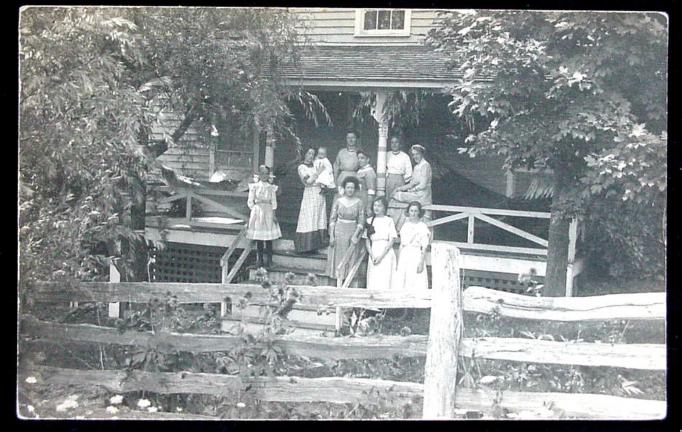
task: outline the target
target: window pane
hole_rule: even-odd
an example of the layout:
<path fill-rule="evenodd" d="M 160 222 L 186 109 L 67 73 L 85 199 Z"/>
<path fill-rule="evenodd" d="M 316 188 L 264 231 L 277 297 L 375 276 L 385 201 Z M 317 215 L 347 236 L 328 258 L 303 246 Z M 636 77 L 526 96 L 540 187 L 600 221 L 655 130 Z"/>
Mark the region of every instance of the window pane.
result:
<path fill-rule="evenodd" d="M 373 11 L 367 11 L 365 12 L 364 21 L 364 29 L 367 30 L 373 30 L 377 28 L 377 11 L 375 10 Z"/>
<path fill-rule="evenodd" d="M 404 16 L 405 12 L 396 10 L 392 12 L 392 17 L 391 28 L 394 29 L 399 29 L 401 30 L 405 28 L 404 24 Z"/>
<path fill-rule="evenodd" d="M 379 10 L 378 13 L 378 24 L 377 28 L 381 30 L 386 30 L 391 28 L 390 23 L 391 25 L 391 11 L 389 10 Z"/>

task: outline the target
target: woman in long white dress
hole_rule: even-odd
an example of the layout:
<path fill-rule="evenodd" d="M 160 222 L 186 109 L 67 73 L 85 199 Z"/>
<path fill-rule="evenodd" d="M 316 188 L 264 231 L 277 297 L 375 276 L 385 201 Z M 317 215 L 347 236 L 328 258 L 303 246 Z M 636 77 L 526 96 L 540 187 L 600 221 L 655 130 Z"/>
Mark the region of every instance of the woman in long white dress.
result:
<path fill-rule="evenodd" d="M 423 215 L 422 205 L 415 201 L 408 204 L 407 211 L 407 219 L 403 224 L 400 230 L 400 245 L 397 269 L 393 283 L 394 289 L 417 290 L 428 289 L 428 279 L 425 260 L 426 256 L 427 248 L 430 242 L 431 234 L 429 228 L 421 219 Z"/>
<path fill-rule="evenodd" d="M 397 235 L 393 219 L 386 215 L 387 204 L 384 198 L 377 198 L 373 204 L 373 216 L 367 219 L 367 229 L 364 235 L 365 239 L 365 244 L 368 255 L 367 282 L 366 287 L 372 290 L 386 290 L 391 289 L 393 276 L 396 270 L 396 259 L 393 245 Z"/>

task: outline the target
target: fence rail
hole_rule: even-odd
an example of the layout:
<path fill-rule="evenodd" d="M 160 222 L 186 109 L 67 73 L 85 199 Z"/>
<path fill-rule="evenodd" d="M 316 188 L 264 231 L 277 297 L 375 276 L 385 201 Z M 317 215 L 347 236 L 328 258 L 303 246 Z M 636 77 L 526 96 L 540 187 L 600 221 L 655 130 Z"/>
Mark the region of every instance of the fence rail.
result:
<path fill-rule="evenodd" d="M 433 244 L 434 290 L 422 292 L 380 292 L 329 287 L 296 287 L 302 305 L 324 307 L 399 308 L 432 308 L 429 336 L 392 336 L 345 338 L 328 338 L 295 333 L 277 338 L 274 342 L 290 354 L 330 360 L 384 358 L 395 356 L 426 356 L 425 384 L 374 379 L 281 377 L 248 379 L 222 374 L 129 372 L 112 370 L 88 371 L 40 366 L 30 372 L 40 372 L 46 383 L 100 385 L 119 392 L 143 390 L 161 393 L 190 393 L 223 394 L 229 390 L 240 391 L 246 383 L 251 385 L 255 397 L 264 401 L 353 403 L 364 400 L 371 389 L 389 392 L 395 401 L 414 402 L 423 397 L 423 418 L 455 418 L 455 407 L 489 412 L 494 404 L 515 411 L 552 408 L 555 415 L 591 419 L 660 419 L 666 415 L 666 401 L 648 400 L 591 394 L 502 391 L 501 395 L 485 387 L 474 389 L 457 387 L 457 357 L 468 357 L 519 362 L 611 367 L 660 371 L 666 368 L 665 344 L 610 344 L 559 342 L 531 339 L 505 338 L 460 338 L 465 311 L 514 318 L 560 322 L 619 320 L 665 320 L 665 293 L 624 294 L 573 298 L 538 298 L 474 287 L 459 292 L 459 251 L 446 244 Z M 259 285 L 155 283 L 80 283 L 72 286 L 52 282 L 34 284 L 29 295 L 36 301 L 58 302 L 89 301 L 108 303 L 121 301 L 146 303 L 153 297 L 172 295 L 181 303 L 222 302 L 250 294 L 249 304 L 270 304 L 269 293 Z M 229 350 L 240 338 L 226 335 L 197 335 L 159 332 L 119 332 L 115 329 L 83 324 L 57 324 L 24 317 L 20 324 L 21 334 L 43 342 L 76 341 L 153 347 L 160 351 L 179 351 L 204 352 Z"/>
<path fill-rule="evenodd" d="M 463 293 L 463 307 L 466 312 L 497 313 L 504 317 L 535 320 L 573 321 L 626 320 L 664 320 L 666 316 L 665 297 L 664 292 L 608 295 L 585 297 L 531 297 L 479 287 L 469 287 Z M 40 282 L 35 285 L 33 295 L 36 301 L 67 303 L 72 301 L 87 302 L 120 302 L 145 303 L 154 297 L 161 297 L 168 294 L 176 297 L 179 303 L 222 302 L 227 297 L 236 298 L 251 292 L 251 304 L 264 304 L 269 302 L 269 294 L 258 284 L 174 283 L 122 282 L 118 283 L 100 282 L 84 282 L 68 287 L 59 282 Z M 370 291 L 362 289 L 343 289 L 331 287 L 294 286 L 301 296 L 299 304 L 338 307 L 393 308 L 431 308 L 432 290 L 422 292 Z"/>
<path fill-rule="evenodd" d="M 169 373 L 110 370 L 82 370 L 47 367 L 40 367 L 21 373 L 22 381 L 26 376 L 40 374 L 45 382 L 54 385 L 72 385 L 76 383 L 85 387 L 100 386 L 117 393 L 145 390 L 162 394 L 185 393 L 196 393 L 220 396 L 225 395 L 226 391 L 240 391 L 246 382 L 251 385 L 251 391 L 258 400 L 281 402 L 313 402 L 354 403 L 366 400 L 368 391 L 377 390 L 390 393 L 396 403 L 410 403 L 422 398 L 425 385 L 417 383 L 357 378 L 310 378 L 292 377 L 258 378 L 245 381 L 237 376 L 218 374 L 179 372 Z M 560 411 L 567 416 L 586 419 L 659 419 L 665 417 L 666 405 L 663 401 L 645 400 L 594 394 L 519 392 L 508 391 L 503 394 L 498 406 L 514 411 L 533 411 L 546 409 L 547 403 L 551 401 L 555 410 Z M 476 390 L 461 388 L 456 391 L 455 405 L 466 409 L 487 412 L 491 411 L 492 402 L 496 397 L 496 392 L 485 388 Z"/>
<path fill-rule="evenodd" d="M 459 357 L 567 365 L 602 366 L 648 370 L 666 370 L 666 346 L 658 344 L 602 344 L 571 342 L 562 342 L 517 338 L 488 337 L 484 338 L 462 338 Z M 21 322 L 22 331 L 41 341 L 59 341 L 100 343 L 143 346 L 191 352 L 212 352 L 229 351 L 239 340 L 239 336 L 183 333 L 157 333 L 133 331 L 121 332 L 114 328 L 87 324 L 64 324 L 41 321 L 26 315 Z M 289 354 L 328 360 L 389 358 L 394 355 L 410 357 L 424 357 L 427 352 L 427 336 L 418 335 L 402 336 L 371 336 L 351 338 L 328 337 L 294 333 L 277 337 L 274 342 Z"/>

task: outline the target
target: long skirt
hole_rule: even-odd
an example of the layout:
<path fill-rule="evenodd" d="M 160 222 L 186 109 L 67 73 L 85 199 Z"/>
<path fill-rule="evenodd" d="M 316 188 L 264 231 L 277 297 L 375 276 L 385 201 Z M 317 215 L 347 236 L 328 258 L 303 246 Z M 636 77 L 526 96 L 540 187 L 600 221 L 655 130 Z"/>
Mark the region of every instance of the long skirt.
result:
<path fill-rule="evenodd" d="M 378 290 L 387 290 L 393 288 L 392 286 L 394 274 L 396 270 L 396 258 L 394 250 L 392 248 L 384 257 L 379 264 L 374 265 L 371 259 L 368 260 L 367 277 L 367 289 Z M 377 240 L 372 242 L 372 254 L 376 256 L 384 251 L 388 240 Z"/>
<path fill-rule="evenodd" d="M 267 202 L 256 203 L 251 210 L 246 235 L 247 239 L 264 241 L 277 239 L 281 237 L 281 231 L 278 223 L 275 219 L 271 203 Z"/>
<path fill-rule="evenodd" d="M 320 194 L 320 188 L 316 186 L 309 186 L 304 189 L 303 196 L 301 203 L 296 232 L 294 239 L 295 249 L 298 252 L 307 252 L 317 250 L 327 246 L 328 242 L 326 204 L 325 196 Z"/>
<path fill-rule="evenodd" d="M 404 176 L 400 174 L 387 174 L 386 179 L 386 197 L 390 199 L 392 194 L 395 189 L 405 184 Z"/>
<path fill-rule="evenodd" d="M 421 273 L 416 272 L 418 268 L 421 258 L 421 250 L 416 247 L 408 247 L 400 247 L 397 269 L 393 281 L 393 289 L 400 290 L 423 290 L 428 289 L 428 279 L 426 265 Z"/>
<path fill-rule="evenodd" d="M 356 222 L 348 222 L 338 221 L 334 227 L 335 239 L 335 245 L 329 247 L 328 251 L 327 268 L 327 275 L 332 278 L 337 279 L 344 279 L 357 258 L 359 250 L 360 241 L 356 244 L 351 243 L 351 239 L 357 227 Z M 340 269 L 338 268 L 349 249 L 351 250 L 351 255 L 345 265 Z"/>

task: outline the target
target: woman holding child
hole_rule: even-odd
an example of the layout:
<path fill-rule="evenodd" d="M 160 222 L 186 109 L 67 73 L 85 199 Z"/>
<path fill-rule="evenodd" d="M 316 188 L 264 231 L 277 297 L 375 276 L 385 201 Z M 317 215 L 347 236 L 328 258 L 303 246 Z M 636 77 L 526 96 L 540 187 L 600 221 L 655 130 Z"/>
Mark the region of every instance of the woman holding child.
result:
<path fill-rule="evenodd" d="M 304 154 L 304 160 L 298 167 L 298 175 L 304 186 L 303 197 L 301 203 L 294 243 L 296 252 L 311 252 L 327 246 L 327 235 L 326 202 L 320 184 L 320 176 L 324 179 L 327 168 L 323 162 L 315 166 L 315 152 L 314 148 L 308 148 Z"/>

